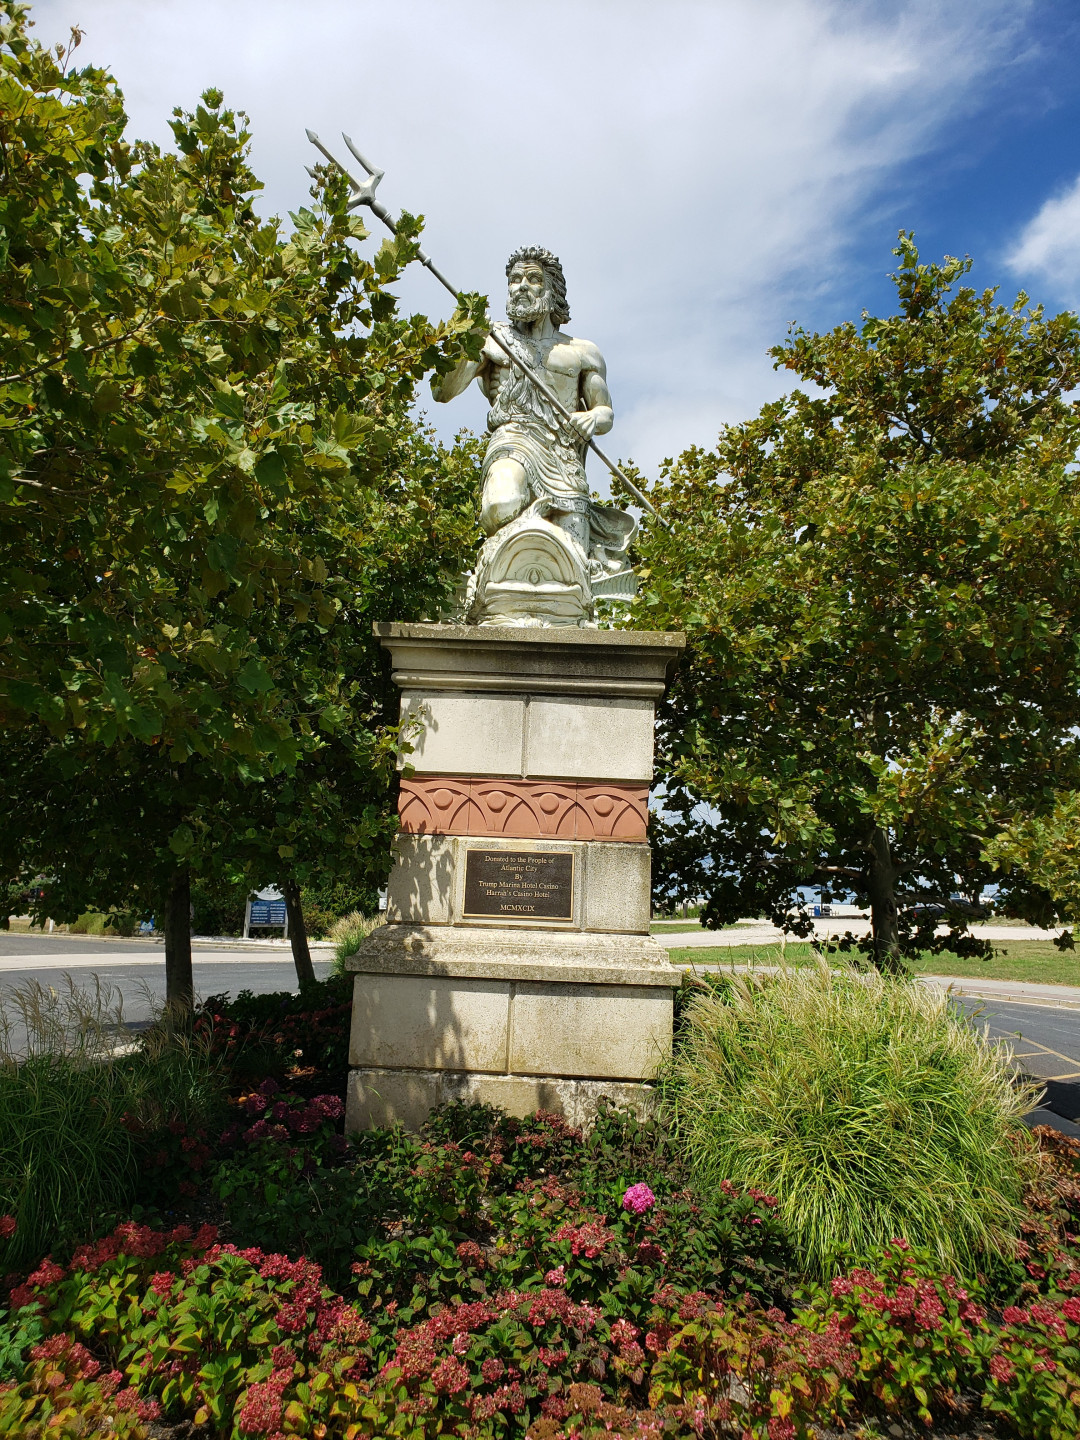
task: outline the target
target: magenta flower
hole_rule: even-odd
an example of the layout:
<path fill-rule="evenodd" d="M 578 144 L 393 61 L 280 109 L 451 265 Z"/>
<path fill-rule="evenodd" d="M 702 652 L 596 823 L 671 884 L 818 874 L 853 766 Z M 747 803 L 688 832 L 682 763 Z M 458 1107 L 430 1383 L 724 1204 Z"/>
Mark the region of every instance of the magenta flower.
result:
<path fill-rule="evenodd" d="M 638 1216 L 645 1213 L 655 1205 L 656 1199 L 654 1192 L 645 1183 L 638 1183 L 627 1188 L 622 1198 L 622 1207 Z"/>

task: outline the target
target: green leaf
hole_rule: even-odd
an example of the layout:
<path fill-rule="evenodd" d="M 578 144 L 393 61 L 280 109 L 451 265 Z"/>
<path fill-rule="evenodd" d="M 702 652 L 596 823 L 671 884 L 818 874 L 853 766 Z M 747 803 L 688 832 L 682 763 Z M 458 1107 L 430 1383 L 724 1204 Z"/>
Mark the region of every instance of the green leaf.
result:
<path fill-rule="evenodd" d="M 252 657 L 242 668 L 237 675 L 239 684 L 252 694 L 264 694 L 273 689 L 274 681 L 259 661 Z"/>

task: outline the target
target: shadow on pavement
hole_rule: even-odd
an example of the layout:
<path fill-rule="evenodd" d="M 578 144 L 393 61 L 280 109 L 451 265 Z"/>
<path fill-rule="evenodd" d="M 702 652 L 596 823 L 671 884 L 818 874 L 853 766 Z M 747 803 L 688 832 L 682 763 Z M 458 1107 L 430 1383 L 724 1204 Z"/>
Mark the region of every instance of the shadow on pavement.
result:
<path fill-rule="evenodd" d="M 1059 1116 L 1069 1121 L 1080 1122 L 1080 1082 L 1047 1080 L 1035 1082 L 1041 1084 L 1046 1093 L 1042 1106 L 1052 1111 Z"/>

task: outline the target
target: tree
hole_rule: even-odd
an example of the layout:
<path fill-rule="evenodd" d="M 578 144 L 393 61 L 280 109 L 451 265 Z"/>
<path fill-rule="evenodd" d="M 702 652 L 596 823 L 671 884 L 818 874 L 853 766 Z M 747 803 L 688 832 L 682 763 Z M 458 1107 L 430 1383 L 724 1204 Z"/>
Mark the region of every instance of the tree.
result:
<path fill-rule="evenodd" d="M 796 329 L 771 354 L 817 388 L 767 404 L 753 421 L 724 428 L 714 453 L 690 449 L 666 469 L 651 497 L 675 533 L 653 526 L 643 542 L 649 582 L 638 609 L 639 623 L 687 628 L 690 645 L 663 714 L 660 757 L 669 792 L 658 831 L 662 894 L 696 887 L 708 897 L 707 924 L 765 910 L 785 922 L 800 885 L 819 884 L 871 904 L 876 962 L 892 966 L 923 948 L 987 949 L 969 936 L 955 893 L 977 897 L 994 872 L 993 838 L 1019 816 L 1052 812 L 1056 791 L 1075 788 L 1080 760 L 1075 727 L 1080 723 L 1080 499 L 1074 469 L 1080 432 L 1080 404 L 1065 397 L 1080 381 L 1080 324 L 1072 313 L 1049 319 L 1022 294 L 1012 306 L 998 305 L 994 290 L 955 289 L 970 261 L 921 264 L 912 237 L 901 233 L 895 279 L 900 312 L 819 335 Z M 955 933 L 939 941 L 910 908 L 921 900 L 949 908 Z M 1008 889 L 1015 913 L 1045 913 L 1045 890 L 1018 882 Z"/>
<path fill-rule="evenodd" d="M 316 835 L 325 856 L 384 855 L 393 820 L 394 710 L 370 620 L 436 613 L 474 541 L 474 477 L 469 447 L 450 458 L 409 415 L 417 381 L 479 352 L 484 304 L 472 295 L 446 325 L 400 316 L 390 286 L 418 253 L 419 221 L 403 214 L 397 237 L 364 259 L 365 227 L 349 214 L 343 178 L 320 173 L 313 207 L 293 215 L 291 231 L 256 216 L 245 119 L 208 90 L 193 114 L 173 112 L 177 154 L 125 140 L 122 96 L 104 71 L 68 69 L 69 52 L 31 42 L 25 6 L 0 2 L 0 216 L 3 268 L 0 272 L 0 717 L 8 737 L 0 767 L 0 875 L 40 869 L 51 877 L 43 907 L 63 919 L 94 901 L 164 914 L 169 999 L 190 1005 L 189 875 L 219 876 L 257 818 L 259 860 L 272 849 L 280 869 L 309 860 Z"/>
<path fill-rule="evenodd" d="M 1002 888 L 1007 900 L 1015 890 L 1019 895 L 1018 909 L 1035 923 L 1043 926 L 1080 924 L 1080 793 L 1065 791 L 1055 795 L 1052 808 L 1043 808 L 1038 813 L 1018 815 L 987 844 L 985 856 L 1002 874 Z M 1056 942 L 1061 949 L 1075 949 L 1071 931 L 1066 930 Z"/>

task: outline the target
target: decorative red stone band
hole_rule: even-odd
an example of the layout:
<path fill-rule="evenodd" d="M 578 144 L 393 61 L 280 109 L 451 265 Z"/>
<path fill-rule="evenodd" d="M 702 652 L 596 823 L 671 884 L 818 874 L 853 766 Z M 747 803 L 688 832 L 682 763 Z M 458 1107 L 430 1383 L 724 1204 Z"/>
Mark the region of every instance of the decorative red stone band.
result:
<path fill-rule="evenodd" d="M 646 838 L 649 787 L 645 784 L 579 781 L 558 781 L 432 776 L 418 776 L 401 782 L 398 808 L 402 829 L 406 833 L 514 837 L 643 842 Z"/>

